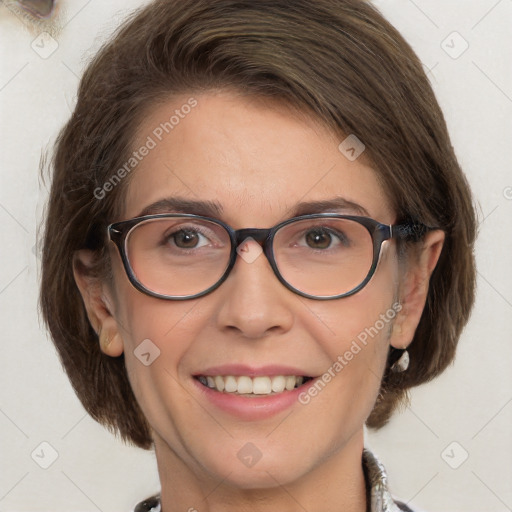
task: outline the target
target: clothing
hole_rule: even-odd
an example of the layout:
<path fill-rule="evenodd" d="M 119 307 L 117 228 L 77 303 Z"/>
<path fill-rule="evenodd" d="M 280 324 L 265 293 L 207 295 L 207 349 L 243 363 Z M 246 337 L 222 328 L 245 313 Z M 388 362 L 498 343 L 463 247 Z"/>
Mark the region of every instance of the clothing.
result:
<path fill-rule="evenodd" d="M 392 497 L 387 485 L 387 476 L 385 468 L 373 453 L 369 449 L 365 448 L 362 457 L 363 467 L 366 484 L 368 512 L 414 512 L 408 506 Z M 140 503 L 135 507 L 133 512 L 161 512 L 160 495 L 156 495 L 147 499 Z"/>
<path fill-rule="evenodd" d="M 384 466 L 371 451 L 366 448 L 363 451 L 363 468 L 365 471 L 367 494 L 367 502 L 369 505 L 367 512 L 414 512 L 408 506 L 400 501 L 395 500 L 388 489 L 387 474 Z M 368 499 L 368 493 L 370 496 Z"/>

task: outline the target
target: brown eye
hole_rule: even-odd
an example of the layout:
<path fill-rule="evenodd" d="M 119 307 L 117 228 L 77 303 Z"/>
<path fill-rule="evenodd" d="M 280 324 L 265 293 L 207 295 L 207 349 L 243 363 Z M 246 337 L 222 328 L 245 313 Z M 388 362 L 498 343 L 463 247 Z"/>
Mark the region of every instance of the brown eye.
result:
<path fill-rule="evenodd" d="M 323 231 L 318 230 L 314 231 L 312 229 L 306 236 L 306 240 L 309 246 L 313 248 L 318 248 L 323 249 L 329 247 L 331 243 L 331 235 Z"/>
<path fill-rule="evenodd" d="M 198 242 L 199 237 L 199 233 L 189 230 L 181 230 L 178 232 L 171 236 L 173 237 L 175 243 L 178 247 L 185 248 L 194 248 Z"/>

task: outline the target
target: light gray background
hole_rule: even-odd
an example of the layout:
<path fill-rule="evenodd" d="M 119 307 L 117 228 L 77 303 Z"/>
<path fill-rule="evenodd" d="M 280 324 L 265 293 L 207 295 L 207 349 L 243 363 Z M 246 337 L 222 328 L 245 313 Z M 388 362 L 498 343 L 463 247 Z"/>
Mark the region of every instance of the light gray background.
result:
<path fill-rule="evenodd" d="M 512 66 L 512 0 L 381 0 L 374 2 L 412 45 L 424 64 L 446 117 L 456 152 L 474 190 L 479 207 L 480 233 L 477 245 L 478 291 L 474 314 L 461 339 L 456 363 L 436 380 L 413 391 L 411 406 L 396 415 L 384 430 L 367 433 L 367 442 L 387 467 L 392 492 L 420 511 L 512 511 L 512 379 L 511 375 L 512 257 Z M 0 3 L 0 50 L 1 54 L 0 97 L 1 128 L 0 137 L 0 312 L 2 356 L 0 362 L 0 511 L 127 511 L 140 500 L 159 489 L 154 454 L 124 445 L 87 416 L 73 392 L 52 346 L 38 320 L 37 299 L 39 277 L 36 232 L 47 191 L 39 182 L 38 169 L 41 152 L 51 143 L 73 108 L 79 76 L 90 57 L 129 11 L 141 2 L 63 0 L 59 17 L 63 30 L 55 36 L 55 43 L 39 35 L 48 27 L 31 27 Z M 47 470 L 39 466 L 51 463 L 53 450 L 59 455 Z"/>

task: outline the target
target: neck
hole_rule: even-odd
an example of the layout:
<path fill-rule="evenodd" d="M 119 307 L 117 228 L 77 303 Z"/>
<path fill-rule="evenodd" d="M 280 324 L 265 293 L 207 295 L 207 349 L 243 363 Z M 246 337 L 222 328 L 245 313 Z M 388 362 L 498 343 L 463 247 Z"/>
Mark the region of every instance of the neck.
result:
<path fill-rule="evenodd" d="M 365 477 L 362 464 L 363 434 L 362 429 L 340 448 L 311 468 L 307 473 L 292 481 L 286 482 L 279 479 L 279 475 L 272 475 L 272 483 L 262 488 L 241 488 L 230 481 L 230 473 L 221 478 L 210 473 L 187 455 L 180 456 L 168 446 L 163 439 L 154 433 L 155 448 L 161 485 L 161 500 L 162 512 L 242 512 L 246 511 L 257 512 L 305 512 L 366 512 L 367 506 Z"/>

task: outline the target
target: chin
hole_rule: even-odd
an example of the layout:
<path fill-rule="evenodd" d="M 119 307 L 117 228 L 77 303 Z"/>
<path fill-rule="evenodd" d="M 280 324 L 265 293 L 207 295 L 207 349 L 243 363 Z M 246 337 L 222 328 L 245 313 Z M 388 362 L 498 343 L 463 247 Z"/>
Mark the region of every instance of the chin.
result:
<path fill-rule="evenodd" d="M 295 449 L 291 450 L 283 448 L 279 449 L 263 446 L 265 441 L 261 441 L 259 448 L 251 442 L 237 442 L 235 447 L 226 447 L 221 451 L 217 445 L 213 451 L 207 455 L 202 451 L 201 456 L 201 461 L 204 468 L 216 479 L 222 480 L 223 484 L 245 490 L 277 487 L 281 485 L 286 485 L 300 478 L 311 469 L 300 450 Z M 215 446 L 212 442 L 209 446 Z"/>

